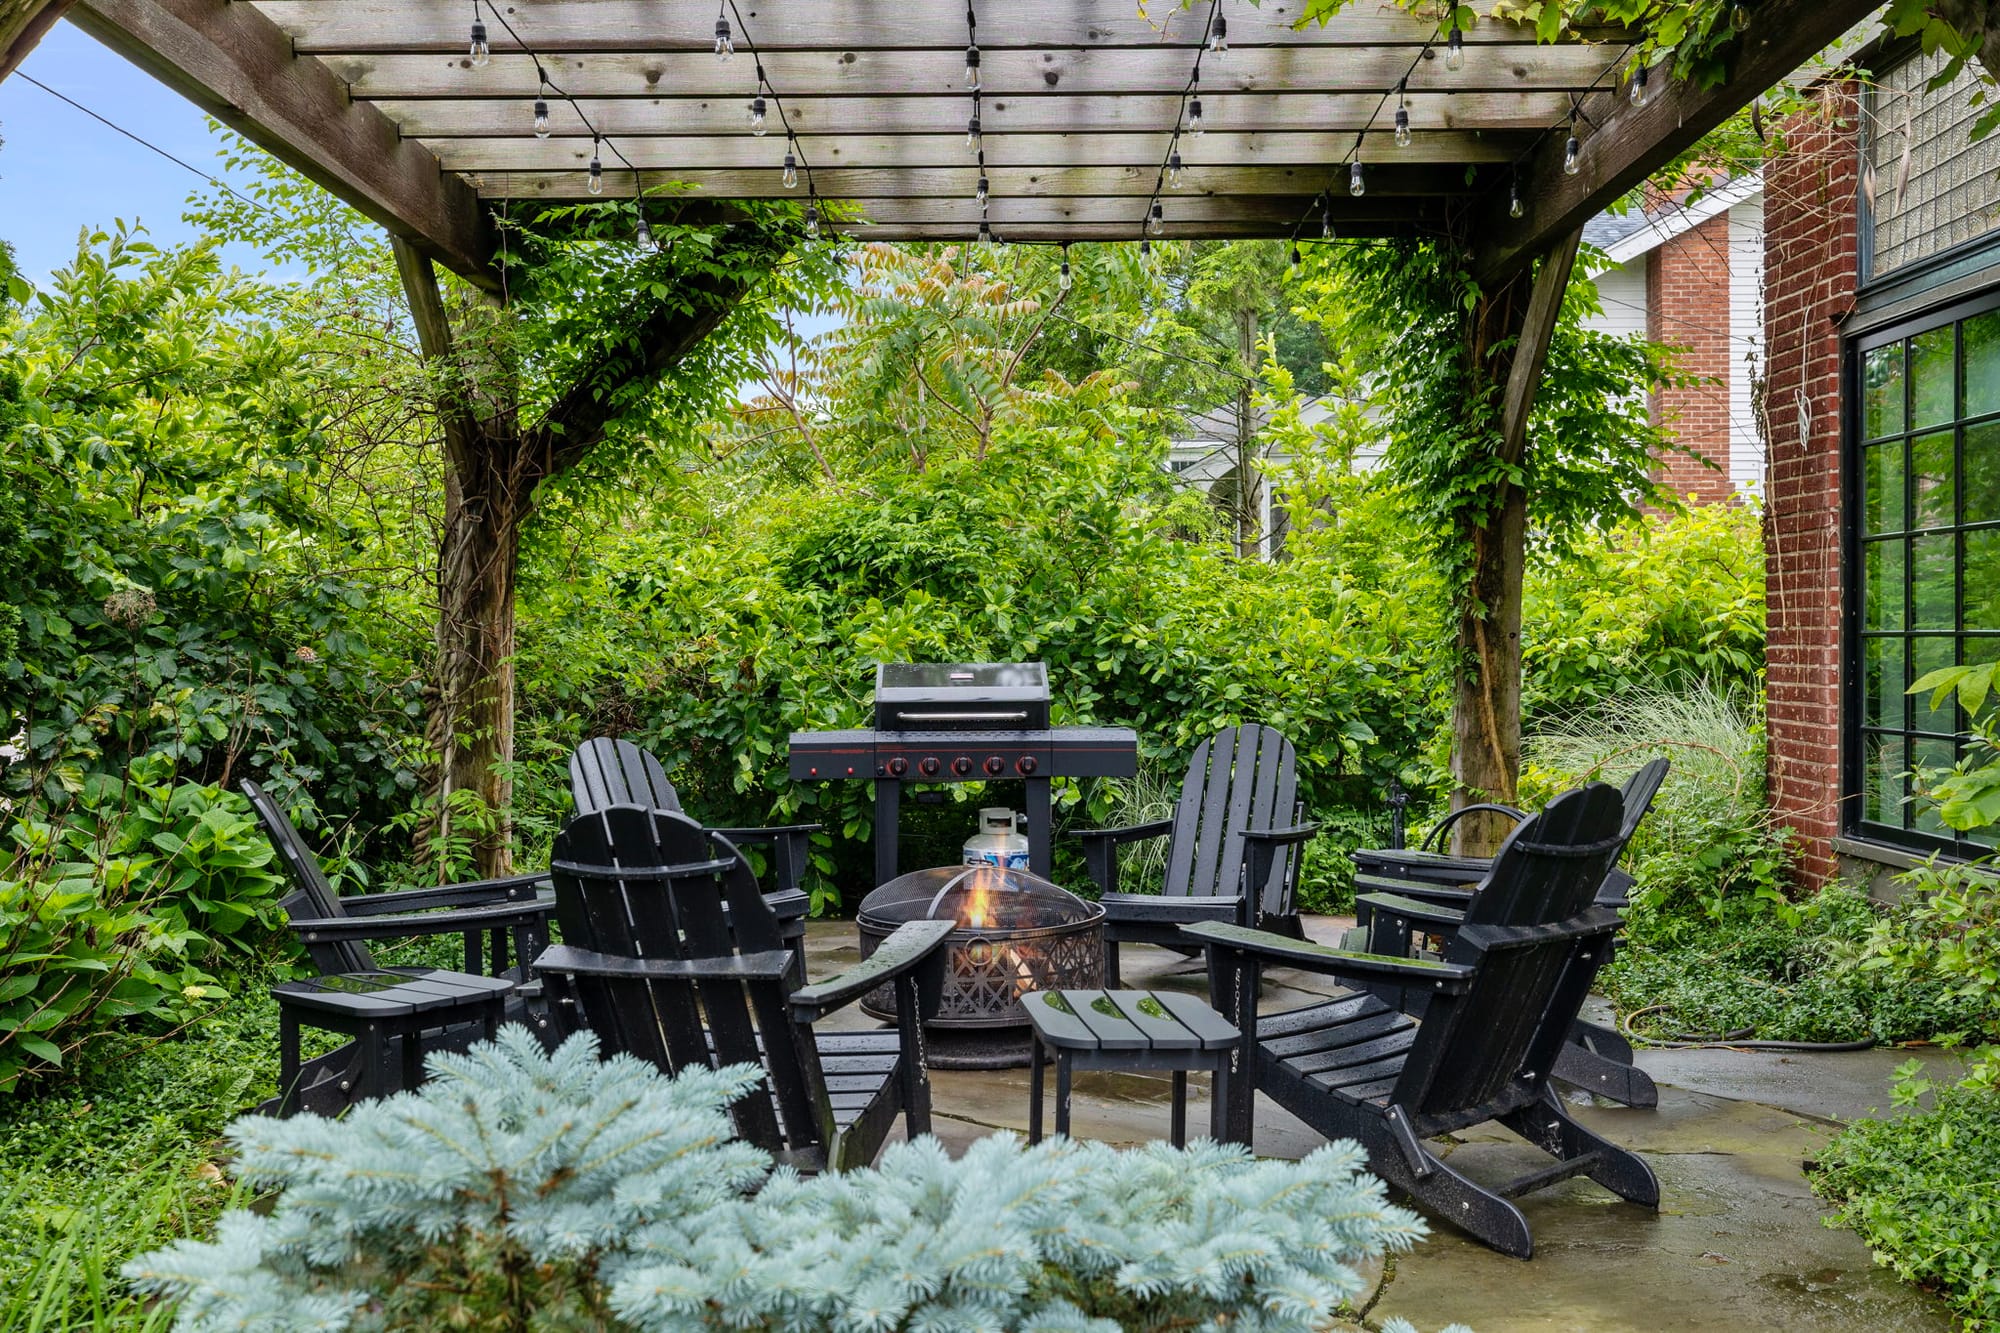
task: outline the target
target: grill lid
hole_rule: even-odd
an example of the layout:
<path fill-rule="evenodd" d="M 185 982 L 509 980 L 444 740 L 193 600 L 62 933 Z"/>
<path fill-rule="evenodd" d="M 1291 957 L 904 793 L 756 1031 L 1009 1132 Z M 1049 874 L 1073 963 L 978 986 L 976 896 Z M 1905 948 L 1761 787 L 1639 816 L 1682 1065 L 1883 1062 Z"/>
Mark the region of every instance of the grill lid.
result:
<path fill-rule="evenodd" d="M 1044 663 L 1005 664 L 927 663 L 879 663 L 875 691 L 876 727 L 882 730 L 1028 730 L 1049 726 L 1049 690 Z"/>
<path fill-rule="evenodd" d="M 903 874 L 864 897 L 858 913 L 861 923 L 883 932 L 913 920 L 955 920 L 963 928 L 990 931 L 1033 930 L 1076 925 L 1101 917 L 1103 909 L 1024 869 L 985 865 L 937 867 Z"/>

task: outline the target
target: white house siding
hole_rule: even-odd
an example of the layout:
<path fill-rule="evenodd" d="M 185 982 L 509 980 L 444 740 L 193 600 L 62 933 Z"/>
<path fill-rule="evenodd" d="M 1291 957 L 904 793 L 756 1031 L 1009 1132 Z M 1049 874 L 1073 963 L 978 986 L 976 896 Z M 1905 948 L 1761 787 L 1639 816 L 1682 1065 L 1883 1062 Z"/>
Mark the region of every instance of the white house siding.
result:
<path fill-rule="evenodd" d="M 1597 274 L 1594 279 L 1603 309 L 1587 321 L 1588 327 L 1615 335 L 1637 334 L 1644 337 L 1647 330 L 1647 267 L 1650 257 L 1642 254 L 1620 265 L 1609 268 Z"/>
<path fill-rule="evenodd" d="M 1729 212 L 1730 326 L 1731 363 L 1729 373 L 1731 434 L 1730 470 L 1732 483 L 1742 493 L 1762 495 L 1765 467 L 1764 442 L 1755 411 L 1753 387 L 1763 374 L 1763 301 L 1764 233 L 1763 201 L 1761 193 L 1732 207 Z"/>

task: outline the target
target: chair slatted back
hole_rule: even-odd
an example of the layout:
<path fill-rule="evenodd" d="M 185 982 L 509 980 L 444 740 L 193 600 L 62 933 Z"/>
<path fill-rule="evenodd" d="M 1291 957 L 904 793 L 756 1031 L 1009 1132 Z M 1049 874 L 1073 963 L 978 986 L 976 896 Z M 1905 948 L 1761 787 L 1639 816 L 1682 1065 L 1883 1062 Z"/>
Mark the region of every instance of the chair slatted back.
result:
<path fill-rule="evenodd" d="M 617 957 L 690 961 L 779 952 L 789 949 L 750 869 L 733 845 L 678 813 L 618 802 L 599 812 L 575 817 L 558 835 L 552 856 L 557 918 L 565 944 Z M 607 1052 L 627 1051 L 670 1072 L 693 1066 L 762 1065 L 770 1076 L 771 1096 L 749 1096 L 731 1108 L 740 1136 L 771 1151 L 824 1149 L 834 1135 L 830 1107 L 811 1029 L 792 1022 L 787 1002 L 794 983 L 787 979 L 600 977 L 545 973 L 557 1002 L 574 1005 Z"/>
<path fill-rule="evenodd" d="M 1495 1101 L 1524 1071 L 1542 1086 L 1619 920 L 1613 911 L 1592 906 L 1598 888 L 1622 849 L 1624 802 L 1618 789 L 1595 782 L 1556 798 L 1544 811 L 1522 822 L 1503 844 L 1466 911 L 1465 921 L 1445 951 L 1446 961 L 1472 966 L 1476 972 L 1464 993 L 1434 995 L 1392 1098 L 1419 1116 L 1446 1116 Z"/>
<path fill-rule="evenodd" d="M 1299 818 L 1294 747 L 1277 730 L 1253 723 L 1223 730 L 1201 744 L 1193 754 L 1175 811 L 1163 887 L 1166 895 L 1227 896 L 1243 891 L 1255 892 L 1264 912 L 1284 911 L 1283 896 L 1298 849 L 1286 847 L 1276 859 L 1266 885 L 1241 886 L 1245 830 L 1287 826 Z"/>
<path fill-rule="evenodd" d="M 1651 760 L 1633 773 L 1622 786 L 1621 791 L 1625 807 L 1620 833 L 1627 842 L 1634 835 L 1661 789 L 1670 769 L 1670 760 L 1664 756 Z"/>
<path fill-rule="evenodd" d="M 586 741 L 573 752 L 569 764 L 574 805 L 578 814 L 598 813 L 615 804 L 634 805 L 649 809 L 677 812 L 683 810 L 676 791 L 656 756 L 629 740 L 600 737 Z"/>
<path fill-rule="evenodd" d="M 294 917 L 343 918 L 347 916 L 315 855 L 284 810 L 256 782 L 246 779 L 239 785 L 272 844 L 297 895 L 311 911 Z M 375 959 L 365 943 L 358 941 L 307 942 L 305 946 L 314 966 L 326 976 L 376 971 Z"/>

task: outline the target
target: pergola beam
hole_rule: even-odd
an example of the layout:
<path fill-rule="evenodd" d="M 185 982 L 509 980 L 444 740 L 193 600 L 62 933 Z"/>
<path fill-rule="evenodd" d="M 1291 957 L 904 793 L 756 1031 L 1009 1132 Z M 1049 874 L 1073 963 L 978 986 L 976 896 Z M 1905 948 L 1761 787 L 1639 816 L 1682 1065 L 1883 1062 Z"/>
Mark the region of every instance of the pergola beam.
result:
<path fill-rule="evenodd" d="M 72 20 L 220 120 L 466 278 L 487 288 L 497 288 L 490 227 L 476 193 L 458 176 L 443 172 L 436 158 L 419 144 L 401 139 L 394 123 L 372 107 L 351 102 L 339 81 L 319 62 L 293 56 L 289 38 L 251 5 L 235 0 L 82 0 L 69 12 Z"/>
<path fill-rule="evenodd" d="M 1584 110 L 1597 124 L 1581 130 L 1581 171 L 1572 177 L 1562 170 L 1565 133 L 1551 133 L 1523 169 L 1524 217 L 1511 218 L 1504 184 L 1480 204 L 1474 235 L 1474 276 L 1489 285 L 1516 271 L 1619 198 L 1863 20 L 1877 8 L 1874 0 L 1762 0 L 1750 9 L 1750 27 L 1740 35 L 1727 82 L 1706 90 L 1679 81 L 1659 89 L 1640 107 L 1625 101 L 1622 81 L 1613 96 L 1593 100 Z M 1654 71 L 1654 83 L 1666 82 L 1663 70 Z"/>
<path fill-rule="evenodd" d="M 4 81 L 15 70 L 75 0 L 0 0 L 0 81 Z"/>

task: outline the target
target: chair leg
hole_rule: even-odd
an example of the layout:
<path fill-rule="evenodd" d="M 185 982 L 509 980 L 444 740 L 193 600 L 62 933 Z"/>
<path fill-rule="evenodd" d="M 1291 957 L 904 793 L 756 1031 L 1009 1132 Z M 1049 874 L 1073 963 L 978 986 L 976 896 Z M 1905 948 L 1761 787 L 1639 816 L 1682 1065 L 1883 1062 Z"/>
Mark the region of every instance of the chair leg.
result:
<path fill-rule="evenodd" d="M 1122 989 L 1120 961 L 1120 946 L 1118 941 L 1107 937 L 1103 946 L 1104 968 L 1104 988 L 1109 989 Z"/>
<path fill-rule="evenodd" d="M 302 1072 L 300 1066 L 300 1032 L 296 1014 L 281 1005 L 280 1022 L 280 1090 L 277 1111 L 278 1117 L 289 1117 L 298 1111 Z"/>
<path fill-rule="evenodd" d="M 1373 1119 L 1355 1127 L 1368 1154 L 1370 1170 L 1427 1208 L 1439 1219 L 1450 1223 L 1496 1251 L 1521 1260 L 1533 1258 L 1533 1237 L 1525 1216 L 1510 1201 L 1454 1169 L 1419 1142 L 1416 1148 L 1418 1166 L 1410 1162 L 1408 1145 L 1399 1141 L 1385 1119 Z"/>
<path fill-rule="evenodd" d="M 1550 1075 L 1567 1085 L 1630 1107 L 1648 1109 L 1658 1105 L 1658 1089 L 1650 1076 L 1627 1060 L 1623 1061 L 1579 1041 L 1574 1036 L 1561 1047 Z"/>
<path fill-rule="evenodd" d="M 1031 1036 L 1031 1098 L 1029 1115 L 1028 1142 L 1031 1146 L 1040 1143 L 1043 1137 L 1046 1053 L 1038 1033 Z"/>
<path fill-rule="evenodd" d="M 394 1039 L 400 1042 L 400 1091 L 413 1091 L 420 1085 L 424 1077 L 423 1062 L 423 1043 L 420 1029 L 413 1026 Z"/>
<path fill-rule="evenodd" d="M 1641 1157 L 1609 1141 L 1578 1123 L 1555 1095 L 1546 1091 L 1540 1101 L 1498 1117 L 1508 1128 L 1562 1162 L 1587 1157 L 1594 1159 L 1589 1169 L 1579 1172 L 1625 1200 L 1658 1209 L 1659 1191 L 1656 1175 Z"/>

